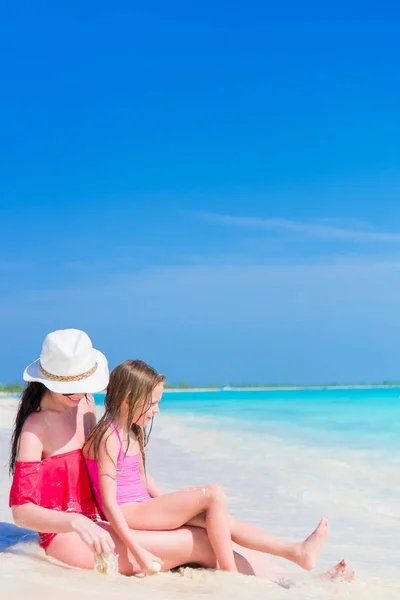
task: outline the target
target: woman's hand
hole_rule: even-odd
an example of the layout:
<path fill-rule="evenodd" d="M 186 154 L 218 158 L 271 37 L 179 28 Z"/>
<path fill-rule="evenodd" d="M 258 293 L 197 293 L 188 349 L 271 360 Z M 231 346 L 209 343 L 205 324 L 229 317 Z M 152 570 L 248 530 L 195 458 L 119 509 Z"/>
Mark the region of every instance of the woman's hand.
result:
<path fill-rule="evenodd" d="M 104 529 L 87 517 L 81 514 L 73 514 L 71 521 L 71 527 L 87 545 L 92 551 L 98 553 L 98 554 L 114 552 L 115 544 L 109 532 Z"/>
<path fill-rule="evenodd" d="M 162 560 L 146 550 L 141 547 L 135 546 L 135 548 L 131 550 L 141 570 L 144 575 L 153 575 L 157 573 L 161 570 L 163 564 Z"/>

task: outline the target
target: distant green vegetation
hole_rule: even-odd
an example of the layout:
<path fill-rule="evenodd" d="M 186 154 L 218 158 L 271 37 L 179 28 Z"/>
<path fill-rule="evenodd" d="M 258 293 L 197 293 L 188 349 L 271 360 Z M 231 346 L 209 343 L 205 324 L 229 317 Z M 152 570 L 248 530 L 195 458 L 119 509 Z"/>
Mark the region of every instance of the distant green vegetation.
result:
<path fill-rule="evenodd" d="M 3 386 L 0 382 L 0 392 L 11 393 L 20 393 L 24 388 L 22 385 L 16 382 L 16 383 L 7 384 Z"/>
<path fill-rule="evenodd" d="M 165 389 L 180 389 L 184 390 L 193 389 L 219 389 L 222 387 L 219 385 L 213 384 L 200 386 L 188 384 L 186 381 L 182 381 L 177 384 L 166 382 L 165 387 Z"/>
<path fill-rule="evenodd" d="M 343 387 L 392 387 L 400 386 L 400 382 L 396 381 L 384 381 L 379 383 L 367 384 L 369 383 L 349 384 L 339 384 L 333 383 L 305 385 L 287 384 L 253 384 L 255 383 L 234 384 L 226 386 L 216 384 L 202 385 L 197 385 L 189 384 L 187 381 L 183 380 L 176 384 L 170 382 L 166 382 L 165 387 L 167 389 L 192 390 L 190 389 L 203 389 L 218 390 L 226 387 L 230 389 L 263 389 L 267 388 L 272 389 L 280 389 L 319 388 L 330 387 L 328 388 Z M 3 386 L 0 382 L 0 393 L 5 393 L 16 394 L 21 393 L 24 388 L 24 386 L 17 382 L 8 384 Z"/>
<path fill-rule="evenodd" d="M 310 389 L 315 388 L 322 388 L 363 387 L 400 387 L 400 381 L 385 381 L 377 383 L 368 383 L 348 384 L 344 383 L 306 384 L 265 384 L 245 383 L 241 384 L 221 385 L 212 384 L 208 385 L 195 385 L 189 384 L 185 381 L 181 381 L 180 383 L 176 384 L 168 382 L 164 385 L 166 389 L 179 389 L 183 390 L 198 389 L 222 389 L 225 387 L 231 389 L 293 389 L 306 388 Z"/>

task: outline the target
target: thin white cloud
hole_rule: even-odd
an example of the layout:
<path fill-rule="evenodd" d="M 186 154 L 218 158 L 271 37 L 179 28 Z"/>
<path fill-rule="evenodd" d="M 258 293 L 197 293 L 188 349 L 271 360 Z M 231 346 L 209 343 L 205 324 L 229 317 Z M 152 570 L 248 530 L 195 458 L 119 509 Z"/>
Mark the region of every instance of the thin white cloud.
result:
<path fill-rule="evenodd" d="M 341 218 L 318 218 L 311 221 L 323 225 L 330 226 L 345 229 L 352 229 L 368 231 L 373 231 L 374 227 L 368 222 L 363 219 Z"/>
<path fill-rule="evenodd" d="M 339 225 L 340 221 L 336 220 L 321 220 L 301 221 L 279 218 L 275 218 L 239 217 L 228 215 L 209 213 L 200 213 L 203 218 L 228 226 L 234 226 L 249 229 L 255 229 L 269 231 L 274 231 L 284 233 L 301 234 L 310 237 L 328 240 L 346 240 L 355 242 L 376 243 L 400 243 L 400 233 L 395 233 L 374 231 L 370 225 L 358 221 L 346 226 L 343 224 Z"/>

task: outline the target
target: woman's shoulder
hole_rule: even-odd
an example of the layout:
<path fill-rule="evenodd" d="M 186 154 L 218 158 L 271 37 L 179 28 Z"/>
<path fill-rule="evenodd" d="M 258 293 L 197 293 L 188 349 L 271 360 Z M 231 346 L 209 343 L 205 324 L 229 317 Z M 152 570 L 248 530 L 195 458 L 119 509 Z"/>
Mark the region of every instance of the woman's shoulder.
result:
<path fill-rule="evenodd" d="M 40 461 L 42 459 L 43 445 L 43 438 L 45 431 L 45 420 L 39 411 L 28 416 L 22 428 L 19 442 L 17 460 L 20 462 Z"/>
<path fill-rule="evenodd" d="M 86 400 L 88 404 L 94 407 L 95 407 L 95 400 L 93 395 L 91 394 L 86 394 Z"/>
<path fill-rule="evenodd" d="M 28 432 L 35 433 L 36 435 L 40 435 L 44 432 L 46 425 L 46 411 L 36 411 L 38 412 L 31 413 L 26 419 L 23 425 L 21 433 Z"/>
<path fill-rule="evenodd" d="M 94 414 L 96 414 L 96 406 L 94 398 L 91 394 L 87 394 L 85 398 L 81 401 L 78 407 L 82 412 L 90 412 Z"/>

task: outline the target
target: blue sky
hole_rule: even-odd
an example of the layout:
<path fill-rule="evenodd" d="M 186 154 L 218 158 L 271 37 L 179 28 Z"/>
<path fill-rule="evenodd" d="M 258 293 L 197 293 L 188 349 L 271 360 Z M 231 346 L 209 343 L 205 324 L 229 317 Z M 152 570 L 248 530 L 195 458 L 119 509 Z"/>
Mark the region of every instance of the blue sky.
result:
<path fill-rule="evenodd" d="M 175 381 L 185 379 L 194 384 L 255 382 L 284 383 L 354 382 L 400 379 L 400 74 L 399 8 L 394 4 L 337 2 L 332 6 L 290 0 L 276 7 L 260 1 L 222 3 L 154 2 L 72 2 L 62 5 L 40 1 L 13 6 L 1 3 L 3 69 L 0 84 L 0 222 L 0 381 L 18 380 L 25 365 L 38 356 L 44 335 L 55 328 L 74 327 L 85 329 L 114 366 L 126 358 L 142 357 Z"/>

